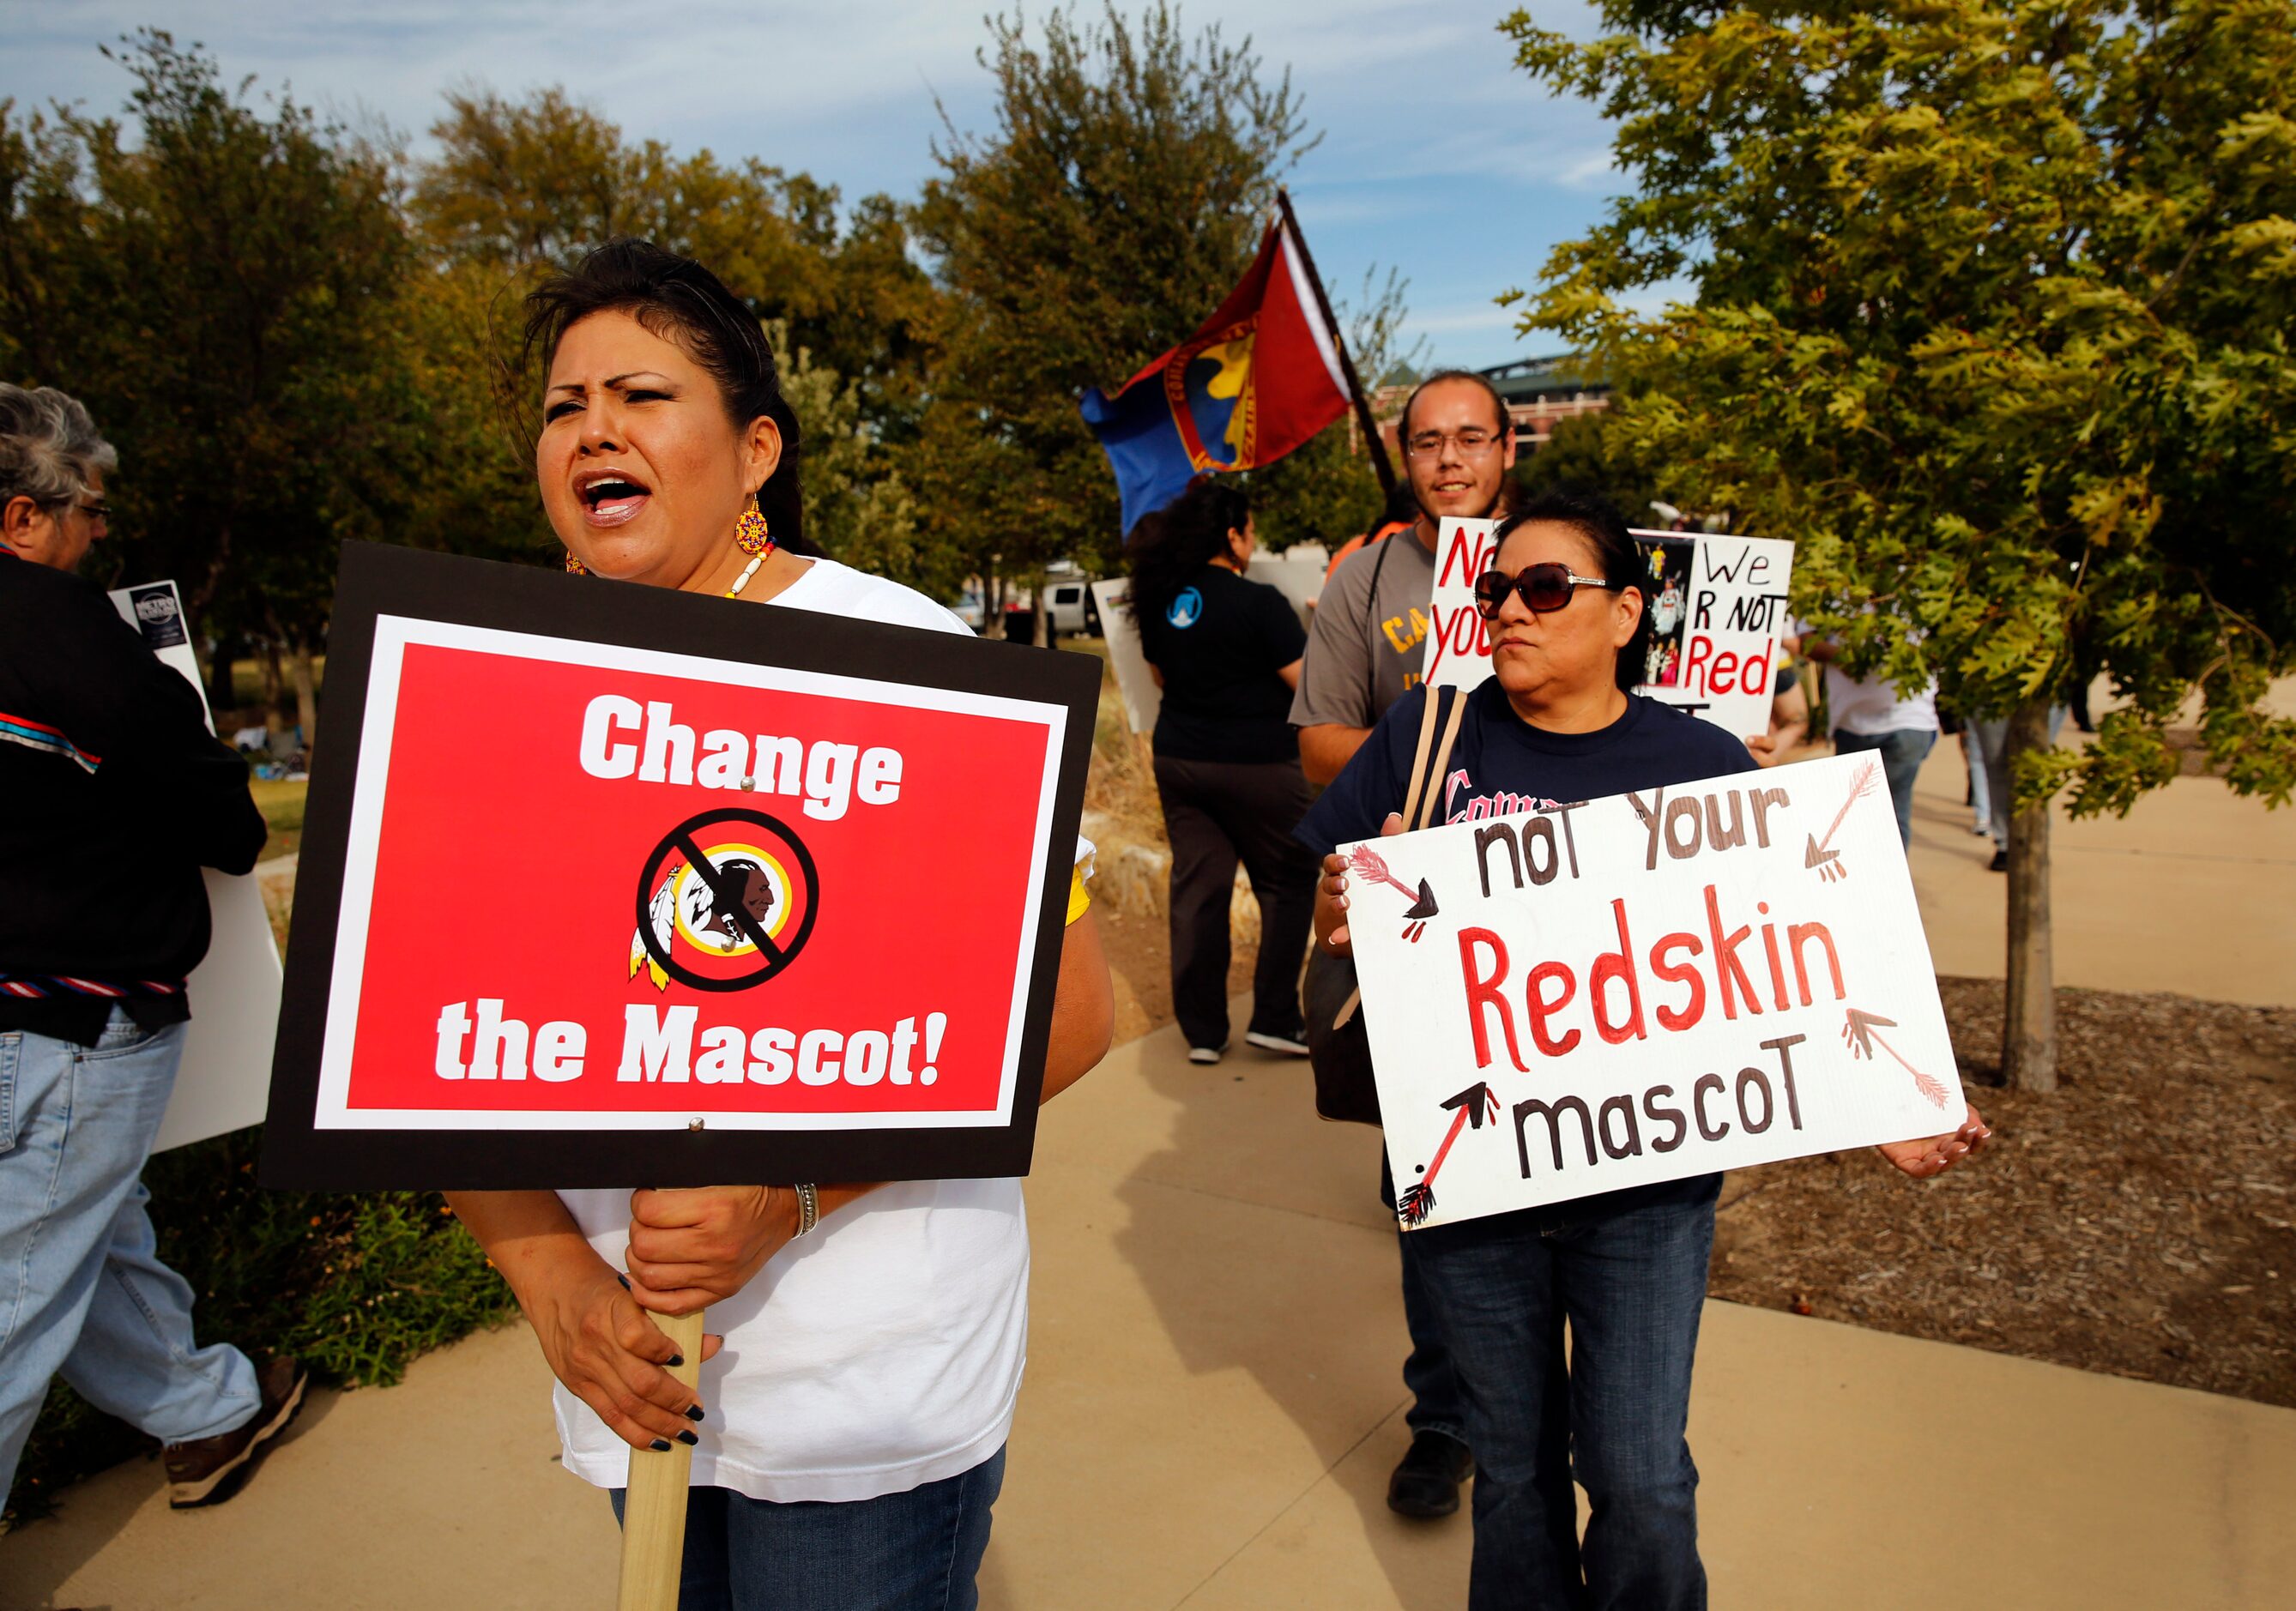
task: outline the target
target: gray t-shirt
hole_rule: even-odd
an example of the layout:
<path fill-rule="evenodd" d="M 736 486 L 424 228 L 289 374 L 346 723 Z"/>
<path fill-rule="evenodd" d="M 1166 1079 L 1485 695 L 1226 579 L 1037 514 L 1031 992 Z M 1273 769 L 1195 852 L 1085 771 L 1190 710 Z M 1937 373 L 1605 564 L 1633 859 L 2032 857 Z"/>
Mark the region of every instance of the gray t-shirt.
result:
<path fill-rule="evenodd" d="M 1289 719 L 1295 727 L 1331 724 L 1359 728 L 1371 728 L 1385 710 L 1422 681 L 1436 557 L 1418 538 L 1415 530 L 1406 530 L 1349 554 L 1328 579 L 1311 618 L 1303 666 Z"/>

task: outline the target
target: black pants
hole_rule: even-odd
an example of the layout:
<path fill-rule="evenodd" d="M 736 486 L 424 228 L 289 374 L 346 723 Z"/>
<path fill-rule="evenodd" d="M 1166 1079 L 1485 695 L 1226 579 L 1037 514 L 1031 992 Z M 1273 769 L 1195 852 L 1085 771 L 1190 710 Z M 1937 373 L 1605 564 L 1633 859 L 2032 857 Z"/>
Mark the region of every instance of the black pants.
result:
<path fill-rule="evenodd" d="M 1172 851 L 1168 905 L 1175 1015 L 1191 1047 L 1219 1047 L 1229 1038 L 1226 981 L 1231 961 L 1229 918 L 1234 874 L 1241 860 L 1261 911 L 1261 936 L 1255 976 L 1251 1029 L 1296 1039 L 1302 1033 L 1299 979 L 1311 924 L 1316 868 L 1315 856 L 1291 836 L 1310 803 L 1309 790 L 1297 760 L 1245 764 L 1193 761 L 1157 756 L 1154 770 Z"/>

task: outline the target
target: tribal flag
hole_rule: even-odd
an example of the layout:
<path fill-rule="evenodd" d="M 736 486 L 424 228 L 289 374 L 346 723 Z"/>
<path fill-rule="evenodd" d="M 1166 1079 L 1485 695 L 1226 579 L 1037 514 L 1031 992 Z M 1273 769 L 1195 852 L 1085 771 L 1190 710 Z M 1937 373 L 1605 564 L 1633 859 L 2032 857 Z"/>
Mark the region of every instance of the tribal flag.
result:
<path fill-rule="evenodd" d="M 1304 444 L 1348 410 L 1350 392 L 1304 253 L 1281 216 L 1270 222 L 1250 270 L 1224 303 L 1188 340 L 1152 360 L 1111 396 L 1095 387 L 1085 393 L 1080 410 L 1108 455 L 1122 496 L 1122 529 L 1128 535 L 1140 518 L 1171 503 L 1199 473 L 1265 466 Z"/>

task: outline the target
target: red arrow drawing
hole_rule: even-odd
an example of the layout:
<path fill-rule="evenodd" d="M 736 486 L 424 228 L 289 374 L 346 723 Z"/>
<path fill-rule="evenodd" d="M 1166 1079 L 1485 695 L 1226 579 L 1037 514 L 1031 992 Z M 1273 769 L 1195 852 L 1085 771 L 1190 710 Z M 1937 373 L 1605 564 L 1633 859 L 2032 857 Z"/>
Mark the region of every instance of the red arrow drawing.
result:
<path fill-rule="evenodd" d="M 1414 903 L 1405 913 L 1406 923 L 1403 937 L 1415 943 L 1424 932 L 1426 920 L 1437 913 L 1438 906 L 1430 883 L 1423 878 L 1415 891 L 1395 877 L 1383 860 L 1369 845 L 1358 845 L 1349 855 L 1349 868 L 1357 877 L 1390 887 Z"/>
<path fill-rule="evenodd" d="M 1860 798 L 1873 792 L 1881 774 L 1879 765 L 1869 759 L 1859 769 L 1855 777 L 1851 792 L 1823 838 L 1809 837 L 1807 841 L 1805 869 L 1817 869 L 1823 882 L 1848 877 L 1848 870 L 1840 861 L 1841 853 L 1828 848 L 1832 838 L 1842 825 L 1852 806 Z"/>
<path fill-rule="evenodd" d="M 1464 1127 L 1480 1130 L 1487 1118 L 1496 1124 L 1498 1115 L 1498 1101 L 1487 1083 L 1479 1082 L 1439 1104 L 1442 1108 L 1455 1111 L 1455 1116 L 1431 1164 L 1425 1167 L 1423 1179 L 1406 1190 L 1398 1199 L 1397 1208 L 1399 1219 L 1406 1227 L 1423 1223 L 1435 1206 L 1433 1185 L 1452 1146 Z"/>
<path fill-rule="evenodd" d="M 1895 1021 L 1853 1008 L 1849 1010 L 1842 1036 L 1851 1048 L 1853 1058 L 1872 1057 L 1876 1045 L 1911 1074 L 1922 1095 L 1941 1108 L 1947 1107 L 1949 1093 L 1945 1086 L 1934 1078 L 1914 1067 L 1874 1031 L 1881 1027 L 1897 1027 Z"/>

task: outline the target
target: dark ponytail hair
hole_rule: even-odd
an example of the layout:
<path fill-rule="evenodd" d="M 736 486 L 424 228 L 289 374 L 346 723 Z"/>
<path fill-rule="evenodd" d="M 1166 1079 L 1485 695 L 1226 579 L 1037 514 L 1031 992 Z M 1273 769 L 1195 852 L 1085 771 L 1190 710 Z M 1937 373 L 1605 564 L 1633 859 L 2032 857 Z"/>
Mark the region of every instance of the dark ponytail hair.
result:
<path fill-rule="evenodd" d="M 726 412 L 738 431 L 760 416 L 774 421 L 783 441 L 779 462 L 757 495 L 777 546 L 802 556 L 819 556 L 821 550 L 804 536 L 800 484 L 801 430 L 781 389 L 775 359 L 758 317 L 713 273 L 698 262 L 640 239 L 619 239 L 595 249 L 570 273 L 550 276 L 524 298 L 524 356 L 530 373 L 537 359 L 545 373 L 565 333 L 585 318 L 610 310 L 627 313 L 651 331 L 682 347 L 716 380 Z"/>
<path fill-rule="evenodd" d="M 1642 606 L 1635 634 L 1619 651 L 1615 674 L 1620 690 L 1630 692 L 1645 680 L 1648 652 L 1653 631 L 1649 605 L 1648 560 L 1632 536 L 1623 515 L 1607 498 L 1591 490 L 1560 485 L 1533 495 L 1496 527 L 1493 550 L 1495 558 L 1514 529 L 1533 523 L 1563 524 L 1573 527 L 1588 544 L 1603 580 L 1614 589 L 1634 589 Z"/>
<path fill-rule="evenodd" d="M 1161 617 L 1183 586 L 1203 565 L 1228 551 L 1228 533 L 1243 530 L 1251 517 L 1249 498 L 1240 487 L 1208 475 L 1194 480 L 1182 495 L 1163 510 L 1149 513 L 1137 522 L 1128 541 L 1131 560 L 1130 607 L 1136 619 L 1148 616 Z"/>

